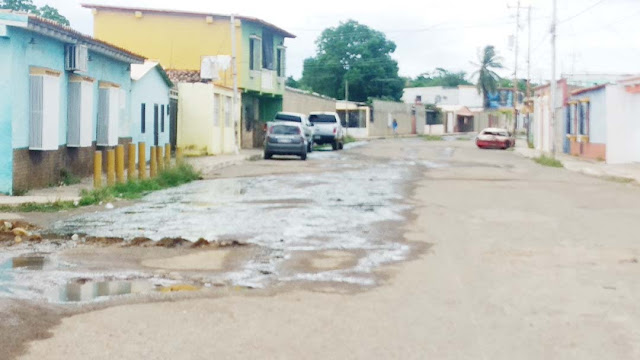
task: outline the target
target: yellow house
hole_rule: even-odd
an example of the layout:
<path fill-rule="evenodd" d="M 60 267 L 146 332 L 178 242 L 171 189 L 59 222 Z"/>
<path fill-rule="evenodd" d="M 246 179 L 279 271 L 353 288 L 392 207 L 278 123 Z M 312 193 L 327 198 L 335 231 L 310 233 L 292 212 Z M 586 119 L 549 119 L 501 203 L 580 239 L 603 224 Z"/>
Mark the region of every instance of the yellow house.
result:
<path fill-rule="evenodd" d="M 262 123 L 273 119 L 276 112 L 281 111 L 286 77 L 285 69 L 286 57 L 285 39 L 296 36 L 276 26 L 256 18 L 241 16 L 236 16 L 233 25 L 230 16 L 218 14 L 85 4 L 83 6 L 92 10 L 94 21 L 94 37 L 115 44 L 126 49 L 132 49 L 144 56 L 159 61 L 165 69 L 174 70 L 200 71 L 207 59 L 232 55 L 232 35 L 235 36 L 236 50 L 237 84 L 242 93 L 240 116 L 241 142 L 244 148 L 261 145 Z M 223 61 L 214 64 L 215 73 L 212 77 L 213 84 L 229 88 L 233 87 L 232 66 L 226 66 Z"/>

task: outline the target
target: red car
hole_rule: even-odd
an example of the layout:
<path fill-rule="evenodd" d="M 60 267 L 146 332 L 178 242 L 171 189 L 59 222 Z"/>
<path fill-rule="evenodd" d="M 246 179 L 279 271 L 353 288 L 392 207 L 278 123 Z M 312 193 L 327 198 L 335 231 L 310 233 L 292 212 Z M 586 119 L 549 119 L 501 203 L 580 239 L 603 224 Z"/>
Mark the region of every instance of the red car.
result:
<path fill-rule="evenodd" d="M 507 149 L 514 146 L 516 141 L 514 136 L 506 129 L 494 128 L 486 128 L 479 133 L 476 138 L 476 144 L 478 148 L 490 148 Z"/>

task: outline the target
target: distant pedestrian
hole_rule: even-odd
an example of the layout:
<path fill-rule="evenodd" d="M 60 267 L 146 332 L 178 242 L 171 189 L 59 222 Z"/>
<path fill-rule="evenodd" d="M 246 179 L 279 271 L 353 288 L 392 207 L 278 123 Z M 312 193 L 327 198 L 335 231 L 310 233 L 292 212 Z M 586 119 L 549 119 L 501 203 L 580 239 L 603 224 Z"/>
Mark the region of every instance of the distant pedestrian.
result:
<path fill-rule="evenodd" d="M 392 127 L 394 136 L 397 135 L 398 125 L 398 123 L 396 119 L 394 118 L 392 123 Z"/>

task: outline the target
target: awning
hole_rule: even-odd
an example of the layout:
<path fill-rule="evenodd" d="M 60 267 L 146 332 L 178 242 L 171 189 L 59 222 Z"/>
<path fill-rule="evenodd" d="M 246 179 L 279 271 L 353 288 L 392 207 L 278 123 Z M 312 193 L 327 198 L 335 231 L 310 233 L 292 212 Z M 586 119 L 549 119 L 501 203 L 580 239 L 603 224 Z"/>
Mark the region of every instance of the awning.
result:
<path fill-rule="evenodd" d="M 458 110 L 457 113 L 458 116 L 471 117 L 475 116 L 474 115 L 466 106 L 464 106 Z"/>

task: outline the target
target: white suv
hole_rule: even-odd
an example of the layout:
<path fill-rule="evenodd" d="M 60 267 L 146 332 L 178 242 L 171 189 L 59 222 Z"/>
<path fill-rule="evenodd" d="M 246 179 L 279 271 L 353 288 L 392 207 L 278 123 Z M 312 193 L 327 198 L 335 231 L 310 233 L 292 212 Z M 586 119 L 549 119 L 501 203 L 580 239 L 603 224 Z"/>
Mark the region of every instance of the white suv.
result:
<path fill-rule="evenodd" d="M 333 150 L 338 150 L 343 149 L 344 143 L 344 132 L 339 115 L 334 112 L 313 112 L 309 114 L 309 121 L 314 125 L 315 131 L 313 142 L 319 145 L 328 144 L 332 145 Z"/>
<path fill-rule="evenodd" d="M 275 121 L 284 122 L 294 122 L 299 123 L 304 131 L 304 135 L 307 140 L 308 144 L 307 152 L 312 152 L 313 148 L 313 141 L 314 131 L 313 124 L 307 119 L 306 115 L 298 113 L 288 112 L 278 112 L 275 116 Z"/>

